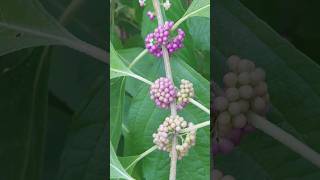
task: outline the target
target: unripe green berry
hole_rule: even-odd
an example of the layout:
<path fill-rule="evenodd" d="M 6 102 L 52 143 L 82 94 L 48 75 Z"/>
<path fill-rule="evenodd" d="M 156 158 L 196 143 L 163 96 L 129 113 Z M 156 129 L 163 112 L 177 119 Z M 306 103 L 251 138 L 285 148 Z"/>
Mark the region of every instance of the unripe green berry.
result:
<path fill-rule="evenodd" d="M 233 127 L 236 128 L 243 128 L 247 123 L 247 119 L 245 115 L 241 114 L 240 114 L 236 116 L 232 119 L 232 121 Z"/>
<path fill-rule="evenodd" d="M 230 114 L 234 116 L 235 115 L 240 114 L 241 111 L 240 106 L 238 102 L 234 102 L 230 103 L 230 104 L 228 108 L 228 112 L 229 110 Z"/>
<path fill-rule="evenodd" d="M 229 57 L 227 61 L 228 66 L 231 71 L 235 72 L 237 71 L 238 63 L 240 60 L 240 58 L 238 56 L 234 55 L 233 55 Z"/>
<path fill-rule="evenodd" d="M 239 93 L 237 88 L 228 88 L 226 91 L 226 96 L 229 101 L 229 102 L 236 101 L 239 97 Z"/>
<path fill-rule="evenodd" d="M 246 59 L 241 60 L 238 64 L 238 71 L 239 73 L 246 72 L 250 72 L 252 69 L 252 62 Z"/>
<path fill-rule="evenodd" d="M 260 68 L 256 68 L 253 72 L 250 73 L 251 82 L 254 84 L 256 84 L 260 82 L 260 81 L 264 81 L 266 76 L 265 72 L 264 70 Z"/>
<path fill-rule="evenodd" d="M 231 118 L 230 114 L 226 111 L 221 113 L 220 113 L 217 118 L 217 120 L 220 126 L 221 125 L 225 125 L 230 124 L 231 120 Z"/>
<path fill-rule="evenodd" d="M 237 80 L 237 75 L 234 73 L 230 72 L 228 73 L 224 76 L 223 81 L 226 87 L 235 87 L 237 83 L 238 79 Z"/>
<path fill-rule="evenodd" d="M 252 104 L 253 110 L 259 113 L 264 111 L 266 108 L 266 103 L 263 98 L 259 97 L 257 97 L 253 100 Z"/>
<path fill-rule="evenodd" d="M 250 106 L 249 102 L 244 100 L 242 100 L 238 101 L 238 102 L 240 106 L 241 112 L 244 113 L 245 113 L 249 110 Z"/>
<path fill-rule="evenodd" d="M 218 97 L 214 99 L 214 103 L 212 104 L 214 104 L 214 108 L 221 112 L 221 111 L 225 111 L 223 110 L 227 109 L 228 105 L 228 101 L 225 97 L 221 96 L 219 97 Z"/>
<path fill-rule="evenodd" d="M 250 83 L 250 74 L 247 72 L 242 72 L 244 73 L 240 73 L 240 75 L 238 77 L 238 81 L 240 85 L 246 85 Z"/>
<path fill-rule="evenodd" d="M 253 95 L 253 91 L 252 87 L 248 85 L 243 85 L 245 86 L 241 86 L 239 89 L 239 94 L 241 98 L 246 99 L 250 99 Z"/>
<path fill-rule="evenodd" d="M 255 86 L 254 90 L 256 95 L 261 96 L 263 96 L 267 93 L 268 89 L 267 84 L 264 82 L 262 81 L 258 83 L 257 86 Z"/>

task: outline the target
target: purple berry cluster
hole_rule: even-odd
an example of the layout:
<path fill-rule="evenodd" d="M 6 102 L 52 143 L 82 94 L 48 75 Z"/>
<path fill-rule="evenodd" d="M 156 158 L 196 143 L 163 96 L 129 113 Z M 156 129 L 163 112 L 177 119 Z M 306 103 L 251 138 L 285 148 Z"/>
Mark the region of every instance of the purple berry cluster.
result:
<path fill-rule="evenodd" d="M 160 57 L 162 57 L 162 47 L 160 46 L 164 45 L 168 50 L 169 54 L 171 54 L 179 49 L 183 47 L 183 42 L 185 35 L 184 31 L 182 29 L 178 29 L 178 35 L 172 39 L 170 41 L 170 31 L 175 23 L 172 21 L 166 21 L 163 26 L 158 26 L 154 31 L 154 32 L 148 34 L 145 39 L 145 46 L 148 50 L 148 52 L 159 58 Z"/>
<path fill-rule="evenodd" d="M 161 77 L 155 81 L 154 84 L 151 85 L 150 90 L 150 96 L 152 100 L 154 100 L 155 103 L 158 107 L 163 108 L 167 108 L 171 105 L 169 104 L 174 101 L 177 93 L 172 81 L 168 78 L 164 77 Z"/>
<path fill-rule="evenodd" d="M 253 62 L 247 59 L 242 59 L 234 55 L 228 58 L 227 63 L 230 71 L 223 76 L 224 89 L 220 92 L 218 96 L 214 96 L 213 104 L 216 116 L 215 129 L 213 144 L 213 156 L 220 152 L 224 154 L 230 153 L 234 148 L 235 146 L 239 144 L 242 137 L 246 134 L 252 132 L 255 128 L 250 123 L 247 115 L 249 112 L 253 112 L 262 116 L 265 116 L 268 110 L 269 98 L 268 87 L 265 81 L 266 77 L 265 71 L 261 68 L 257 68 Z"/>
<path fill-rule="evenodd" d="M 149 11 L 148 10 L 147 15 L 151 21 L 153 21 L 155 17 L 155 14 L 153 12 Z"/>

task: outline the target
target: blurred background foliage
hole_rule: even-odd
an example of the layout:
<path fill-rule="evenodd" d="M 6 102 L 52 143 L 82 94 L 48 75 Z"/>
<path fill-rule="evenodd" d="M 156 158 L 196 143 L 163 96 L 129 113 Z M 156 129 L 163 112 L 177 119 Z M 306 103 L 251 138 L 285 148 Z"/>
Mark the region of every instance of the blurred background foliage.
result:
<path fill-rule="evenodd" d="M 315 20 L 320 16 L 320 11 L 317 9 L 320 5 L 320 1 L 312 0 L 307 1 L 293 0 L 288 1 L 268 0 L 240 0 L 246 7 L 250 9 L 253 13 L 272 27 L 272 28 L 289 41 L 298 49 L 307 55 L 316 62 L 320 64 L 319 44 L 320 40 L 320 21 Z"/>
<path fill-rule="evenodd" d="M 106 82 L 108 65 L 84 54 L 62 46 L 50 46 L 49 48 L 43 47 L 36 47 L 20 50 L 0 57 L 0 110 L 1 116 L 0 133 L 1 137 L 0 156 L 0 180 L 28 179 L 33 180 L 43 179 L 48 180 L 82 180 L 87 179 L 104 180 L 107 173 L 107 93 Z M 58 21 L 71 2 L 77 4 L 63 24 L 66 29 L 80 39 L 102 49 L 106 49 L 109 30 L 108 26 L 107 1 L 103 0 L 90 1 L 86 0 L 39 0 L 45 10 Z M 12 17 L 21 10 L 13 8 L 19 6 L 11 6 Z M 0 3 L 6 7 L 9 2 L 5 1 Z M 28 25 L 22 18 L 21 24 Z M 26 11 L 31 7 L 25 6 Z M 37 4 L 33 0 L 31 5 Z M 23 36 L 22 32 L 16 36 Z M 39 19 L 34 19 L 35 24 Z M 17 1 L 9 1 L 13 4 Z M 46 20 L 49 26 L 50 20 Z M 0 27 L 0 35 L 3 35 Z"/>

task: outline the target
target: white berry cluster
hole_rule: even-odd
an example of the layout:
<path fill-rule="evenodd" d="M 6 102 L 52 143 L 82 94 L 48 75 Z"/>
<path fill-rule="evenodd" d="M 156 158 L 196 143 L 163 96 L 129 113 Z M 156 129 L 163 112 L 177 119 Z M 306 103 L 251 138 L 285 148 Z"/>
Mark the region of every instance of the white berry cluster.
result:
<path fill-rule="evenodd" d="M 235 180 L 235 178 L 233 176 L 229 175 L 225 175 L 220 171 L 216 169 L 214 169 L 213 172 L 213 180 Z"/>
<path fill-rule="evenodd" d="M 265 81 L 266 75 L 264 70 L 260 68 L 256 68 L 255 64 L 251 61 L 246 59 L 241 59 L 237 56 L 233 55 L 228 59 L 227 63 L 230 70 L 223 78 L 224 88 L 224 93 L 215 98 L 213 104 L 218 115 L 216 120 L 218 138 L 223 138 L 225 143 L 223 144 L 230 144 L 227 146 L 221 144 L 221 151 L 228 151 L 233 148 L 231 143 L 237 144 L 243 134 L 250 126 L 247 121 L 247 113 L 251 111 L 264 116 L 266 114 L 269 101 L 268 87 Z"/>
<path fill-rule="evenodd" d="M 156 134 L 155 132 L 153 135 L 153 141 L 157 146 L 159 150 L 168 151 L 166 152 L 171 152 L 172 148 L 172 135 L 175 134 L 177 135 L 177 140 L 176 149 L 177 151 L 178 159 L 182 159 L 182 157 L 186 155 L 191 146 L 195 145 L 196 131 L 196 129 L 192 129 L 193 125 L 193 123 L 185 121 L 183 117 L 177 115 L 175 116 L 166 117 L 164 121 L 159 127 Z M 181 133 L 181 130 L 187 128 L 191 129 L 190 132 L 185 133 Z"/>
<path fill-rule="evenodd" d="M 181 109 L 186 106 L 189 102 L 189 98 L 193 98 L 195 93 L 194 92 L 193 84 L 189 81 L 184 79 L 181 80 L 180 88 L 177 93 L 177 105 L 178 109 Z"/>

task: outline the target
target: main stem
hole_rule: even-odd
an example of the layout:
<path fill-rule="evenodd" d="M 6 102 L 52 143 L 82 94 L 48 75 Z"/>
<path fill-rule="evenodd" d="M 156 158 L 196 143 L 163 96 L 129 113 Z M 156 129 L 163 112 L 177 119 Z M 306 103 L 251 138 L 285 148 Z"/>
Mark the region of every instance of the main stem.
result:
<path fill-rule="evenodd" d="M 175 180 L 176 178 L 176 169 L 177 157 L 176 146 L 177 136 L 178 135 L 174 134 L 172 140 L 171 158 L 170 169 L 170 173 L 169 180 Z M 174 85 L 174 83 L 173 81 L 171 69 L 169 56 L 167 48 L 163 45 L 162 46 L 163 58 L 165 67 L 166 77 L 170 79 Z M 160 3 L 159 0 L 153 0 L 153 4 L 158 21 L 158 25 L 160 26 L 164 24 L 164 23 L 160 7 Z M 171 115 L 173 116 L 177 115 L 176 108 L 176 104 L 174 100 L 170 105 L 171 111 Z"/>

